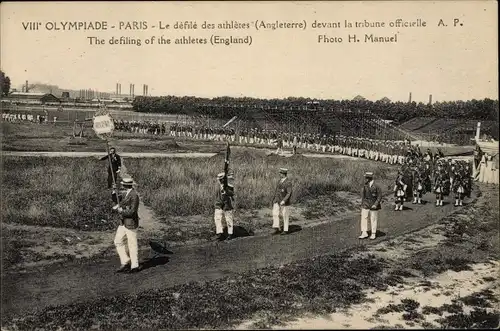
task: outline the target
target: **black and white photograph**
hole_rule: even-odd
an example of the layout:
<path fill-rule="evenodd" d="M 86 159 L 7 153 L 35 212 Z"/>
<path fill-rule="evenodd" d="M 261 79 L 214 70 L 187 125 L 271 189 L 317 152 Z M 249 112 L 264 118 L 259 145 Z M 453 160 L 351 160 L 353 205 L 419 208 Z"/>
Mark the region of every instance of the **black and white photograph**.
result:
<path fill-rule="evenodd" d="M 284 1 L 4 2 L 0 5 L 1 183 L 1 330 L 84 330 L 413 329 L 499 329 L 500 321 L 498 3 L 490 0 L 458 1 Z"/>

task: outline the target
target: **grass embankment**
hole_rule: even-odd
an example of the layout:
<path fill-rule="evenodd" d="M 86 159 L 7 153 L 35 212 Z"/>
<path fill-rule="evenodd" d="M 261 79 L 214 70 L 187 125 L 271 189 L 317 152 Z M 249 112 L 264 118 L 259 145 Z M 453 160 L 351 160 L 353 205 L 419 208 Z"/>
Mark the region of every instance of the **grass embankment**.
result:
<path fill-rule="evenodd" d="M 30 330 L 36 326 L 54 330 L 60 327 L 65 329 L 118 328 L 220 328 L 234 326 L 245 320 L 259 318 L 254 327 L 266 327 L 275 325 L 306 313 L 327 314 L 366 300 L 366 289 L 383 291 L 405 281 L 405 277 L 428 277 L 449 269 L 464 270 L 473 264 L 499 258 L 498 231 L 493 231 L 498 223 L 498 193 L 489 192 L 490 197 L 480 197 L 480 205 L 470 205 L 443 220 L 441 230 L 447 239 L 421 253 L 410 250 L 399 260 L 389 260 L 372 253 L 351 251 L 342 254 L 309 259 L 282 266 L 271 267 L 204 283 L 192 283 L 167 289 L 147 291 L 135 296 L 120 296 L 90 302 L 50 308 L 7 323 L 14 329 Z M 445 307 L 426 307 L 421 311 L 418 302 L 403 298 L 402 303 L 380 310 L 379 314 L 397 311 L 405 315 L 407 321 L 418 321 L 419 314 L 437 313 L 441 310 L 453 311 L 440 320 L 442 327 L 496 327 L 498 323 L 498 313 L 485 310 L 491 300 L 491 292 L 485 292 L 461 298 L 453 304 L 466 303 L 477 306 L 472 312 L 466 312 L 452 305 Z"/>

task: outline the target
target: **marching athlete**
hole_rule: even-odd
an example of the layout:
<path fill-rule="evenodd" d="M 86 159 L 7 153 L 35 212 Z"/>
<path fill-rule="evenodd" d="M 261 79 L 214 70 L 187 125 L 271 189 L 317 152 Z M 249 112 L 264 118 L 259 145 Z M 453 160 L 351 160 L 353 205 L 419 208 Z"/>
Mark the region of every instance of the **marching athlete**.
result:
<path fill-rule="evenodd" d="M 218 182 L 219 184 L 216 193 L 214 218 L 216 229 L 217 240 L 221 241 L 223 237 L 223 231 L 222 218 L 224 218 L 226 222 L 228 231 L 228 236 L 226 240 L 230 240 L 233 239 L 233 227 L 234 205 L 234 186 L 230 183 L 225 184 L 224 177 L 227 175 L 223 172 L 217 175 Z"/>
<path fill-rule="evenodd" d="M 139 225 L 138 209 L 139 207 L 139 196 L 133 187 L 134 181 L 130 178 L 124 178 L 121 182 L 121 184 L 126 191 L 122 200 L 119 205 L 114 206 L 113 209 L 118 211 L 121 216 L 121 223 L 118 227 L 115 237 L 114 242 L 117 252 L 120 258 L 121 266 L 116 272 L 124 272 L 129 271 L 133 273 L 140 271 L 138 255 L 137 229 Z M 126 246 L 128 246 L 129 256 L 126 250 Z M 127 240 L 127 244 L 125 242 L 125 237 Z"/>
<path fill-rule="evenodd" d="M 381 208 L 382 191 L 379 186 L 374 183 L 373 174 L 372 172 L 365 172 L 365 183 L 362 190 L 361 194 L 362 198 L 361 205 L 361 236 L 359 236 L 360 240 L 368 237 L 368 219 L 370 219 L 371 225 L 371 232 L 370 239 L 375 239 L 376 235 L 378 219 L 378 213 Z"/>
<path fill-rule="evenodd" d="M 289 209 L 292 192 L 292 184 L 290 180 L 287 176 L 288 169 L 284 168 L 280 168 L 279 172 L 280 174 L 280 180 L 276 188 L 273 198 L 273 208 L 272 212 L 273 218 L 273 226 L 272 226 L 275 230 L 274 234 L 280 233 L 285 235 L 288 234 L 289 226 Z M 283 232 L 281 232 L 280 227 L 280 213 L 283 218 Z"/>

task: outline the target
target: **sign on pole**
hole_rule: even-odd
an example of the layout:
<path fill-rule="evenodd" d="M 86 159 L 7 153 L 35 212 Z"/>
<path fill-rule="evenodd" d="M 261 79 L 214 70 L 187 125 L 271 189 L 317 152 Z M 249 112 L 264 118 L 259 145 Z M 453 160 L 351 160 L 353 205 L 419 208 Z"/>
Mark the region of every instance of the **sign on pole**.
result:
<path fill-rule="evenodd" d="M 107 115 L 99 115 L 94 117 L 93 120 L 93 128 L 95 132 L 98 136 L 102 136 L 105 137 L 112 134 L 114 130 L 114 125 L 113 120 L 109 114 L 105 114 Z"/>

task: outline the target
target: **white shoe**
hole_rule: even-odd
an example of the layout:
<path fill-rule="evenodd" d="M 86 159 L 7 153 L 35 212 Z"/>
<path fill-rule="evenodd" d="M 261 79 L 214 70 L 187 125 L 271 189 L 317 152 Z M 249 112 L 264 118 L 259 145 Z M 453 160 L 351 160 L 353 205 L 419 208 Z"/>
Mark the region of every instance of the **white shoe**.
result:
<path fill-rule="evenodd" d="M 403 209 L 403 205 L 400 205 L 399 210 L 402 211 Z"/>
<path fill-rule="evenodd" d="M 394 210 L 397 211 L 399 208 L 396 204 L 396 206 Z"/>
<path fill-rule="evenodd" d="M 418 199 L 418 204 L 422 204 L 422 203 L 421 199 Z"/>
<path fill-rule="evenodd" d="M 371 234 L 370 238 L 371 240 L 376 239 L 376 235 L 375 234 Z"/>
<path fill-rule="evenodd" d="M 440 201 L 440 206 L 443 206 L 443 200 Z"/>
<path fill-rule="evenodd" d="M 365 232 L 364 231 L 360 237 L 359 235 L 359 239 L 363 239 L 368 237 L 368 234 Z"/>
<path fill-rule="evenodd" d="M 436 200 L 436 206 L 439 206 L 439 200 Z"/>
<path fill-rule="evenodd" d="M 462 201 L 460 201 L 459 204 L 461 206 L 463 206 Z"/>

